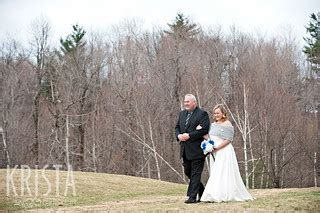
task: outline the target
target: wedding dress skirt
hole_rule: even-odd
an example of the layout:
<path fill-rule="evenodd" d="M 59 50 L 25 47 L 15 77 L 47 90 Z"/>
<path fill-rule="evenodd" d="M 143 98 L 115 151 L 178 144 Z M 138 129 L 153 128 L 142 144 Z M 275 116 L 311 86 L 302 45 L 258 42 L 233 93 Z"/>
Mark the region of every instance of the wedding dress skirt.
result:
<path fill-rule="evenodd" d="M 247 190 L 243 182 L 240 174 L 238 165 L 234 149 L 231 142 L 230 144 L 214 153 L 215 161 L 214 160 L 210 153 L 210 175 L 206 186 L 203 194 L 200 201 L 211 201 L 215 202 L 230 201 L 240 201 L 253 200 L 253 198 Z M 220 137 L 210 135 L 210 137 L 215 143 L 214 147 L 220 144 L 224 141 Z"/>

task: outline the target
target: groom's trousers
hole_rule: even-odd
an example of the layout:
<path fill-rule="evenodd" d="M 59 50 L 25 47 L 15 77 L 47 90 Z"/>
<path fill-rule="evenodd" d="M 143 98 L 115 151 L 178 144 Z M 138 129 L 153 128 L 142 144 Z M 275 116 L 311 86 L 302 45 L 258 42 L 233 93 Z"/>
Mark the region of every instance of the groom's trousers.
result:
<path fill-rule="evenodd" d="M 190 182 L 189 183 L 187 194 L 188 197 L 192 199 L 196 199 L 197 194 L 199 194 L 199 200 L 204 190 L 204 187 L 202 183 L 201 182 L 201 175 L 203 170 L 205 159 L 205 158 L 198 159 L 192 160 L 187 160 L 185 156 L 183 156 L 183 163 L 185 175 L 189 178 Z"/>

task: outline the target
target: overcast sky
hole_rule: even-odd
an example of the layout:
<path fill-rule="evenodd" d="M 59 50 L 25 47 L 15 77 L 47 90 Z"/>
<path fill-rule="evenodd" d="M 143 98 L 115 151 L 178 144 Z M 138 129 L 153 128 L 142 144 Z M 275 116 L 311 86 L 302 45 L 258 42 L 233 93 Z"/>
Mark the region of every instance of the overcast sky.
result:
<path fill-rule="evenodd" d="M 150 29 L 154 26 L 159 26 L 165 28 L 167 23 L 171 22 L 175 17 L 177 12 L 181 12 L 188 16 L 195 22 L 204 27 L 221 25 L 224 30 L 228 30 L 232 24 L 246 32 L 253 32 L 260 31 L 264 34 L 268 35 L 277 35 L 283 32 L 283 29 L 291 29 L 295 36 L 302 42 L 302 37 L 306 36 L 305 27 L 309 19 L 310 14 L 320 12 L 320 0 L 156 0 L 45 0 L 0 0 L 0 41 L 2 41 L 8 36 L 21 39 L 25 41 L 30 37 L 31 23 L 34 19 L 42 15 L 48 18 L 52 26 L 54 40 L 64 37 L 71 32 L 71 25 L 77 23 L 89 31 L 101 31 L 105 30 L 112 25 L 119 23 L 126 18 L 138 18 L 143 22 L 146 29 Z"/>

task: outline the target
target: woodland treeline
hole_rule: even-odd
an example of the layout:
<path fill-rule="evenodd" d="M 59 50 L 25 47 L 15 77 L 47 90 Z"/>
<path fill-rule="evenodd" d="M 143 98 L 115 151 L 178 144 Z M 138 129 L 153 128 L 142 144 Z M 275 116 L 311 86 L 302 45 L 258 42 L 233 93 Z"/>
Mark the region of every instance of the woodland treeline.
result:
<path fill-rule="evenodd" d="M 218 103 L 225 103 L 230 113 L 230 119 L 236 130 L 236 137 L 233 143 L 236 151 L 242 176 L 248 188 L 299 187 L 314 186 L 319 180 L 319 142 L 318 117 L 319 83 L 317 78 L 316 63 L 303 55 L 296 38 L 288 33 L 272 38 L 244 33 L 232 27 L 227 34 L 218 27 L 204 29 L 199 25 L 195 24 L 182 14 L 178 14 L 166 29 L 143 30 L 135 20 L 130 20 L 107 33 L 87 33 L 85 29 L 79 25 L 73 25 L 69 34 L 60 39 L 60 45 L 52 46 L 49 41 L 52 31 L 49 21 L 43 18 L 36 19 L 31 26 L 32 32 L 29 45 L 23 45 L 13 37 L 2 42 L 0 52 L 0 68 L 1 120 L 0 118 L 2 167 L 25 164 L 31 167 L 57 164 L 66 165 L 71 164 L 74 170 L 122 174 L 152 178 L 175 182 L 185 182 L 179 155 L 179 146 L 174 135 L 174 127 L 186 93 L 192 93 L 197 97 L 199 106 L 211 114 L 213 106 Z"/>

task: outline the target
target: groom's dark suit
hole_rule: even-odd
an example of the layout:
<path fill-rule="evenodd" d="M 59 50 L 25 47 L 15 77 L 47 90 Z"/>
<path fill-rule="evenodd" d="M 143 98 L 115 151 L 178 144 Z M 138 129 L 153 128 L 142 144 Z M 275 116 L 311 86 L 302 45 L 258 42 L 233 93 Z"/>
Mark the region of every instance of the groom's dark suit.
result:
<path fill-rule="evenodd" d="M 178 136 L 179 134 L 188 133 L 190 137 L 187 141 L 180 142 L 180 156 L 183 160 L 184 171 L 186 175 L 190 180 L 187 195 L 191 199 L 195 200 L 198 193 L 201 197 L 204 187 L 201 181 L 201 175 L 204 165 L 205 157 L 201 148 L 201 143 L 203 140 L 203 136 L 208 133 L 209 129 L 210 122 L 209 118 L 208 113 L 196 107 L 193 111 L 189 120 L 186 126 L 185 125 L 188 112 L 185 110 L 180 112 L 178 121 L 175 128 L 177 141 L 179 141 Z M 201 129 L 197 128 L 196 130 L 197 126 L 201 126 Z"/>

